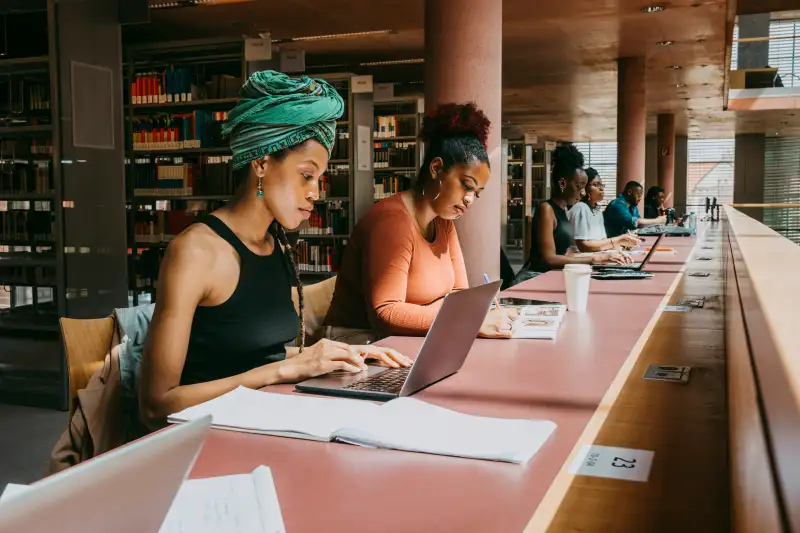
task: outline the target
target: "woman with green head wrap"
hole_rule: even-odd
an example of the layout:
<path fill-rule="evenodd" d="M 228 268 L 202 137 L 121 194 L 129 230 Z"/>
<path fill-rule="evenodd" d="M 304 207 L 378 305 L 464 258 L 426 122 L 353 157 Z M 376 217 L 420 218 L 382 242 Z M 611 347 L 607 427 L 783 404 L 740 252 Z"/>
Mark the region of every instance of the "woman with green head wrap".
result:
<path fill-rule="evenodd" d="M 324 340 L 304 349 L 303 305 L 302 288 L 284 228 L 295 229 L 310 216 L 319 193 L 319 180 L 328 164 L 335 137 L 335 122 L 343 112 L 343 100 L 326 81 L 303 77 L 296 80 L 274 71 L 256 72 L 242 88 L 240 99 L 223 131 L 230 136 L 237 193 L 228 205 L 198 220 L 170 243 L 161 266 L 158 298 L 141 366 L 139 404 L 144 423 L 157 428 L 171 414 L 221 395 L 240 386 L 258 388 L 277 383 L 294 382 L 337 370 L 360 372 L 366 368 L 365 359 L 377 359 L 389 366 L 408 366 L 409 360 L 393 350 L 371 346 L 353 346 Z M 290 292 L 293 283 L 297 284 L 300 307 L 300 318 L 295 310 Z M 296 349 L 284 347 L 298 336 L 301 344 Z"/>

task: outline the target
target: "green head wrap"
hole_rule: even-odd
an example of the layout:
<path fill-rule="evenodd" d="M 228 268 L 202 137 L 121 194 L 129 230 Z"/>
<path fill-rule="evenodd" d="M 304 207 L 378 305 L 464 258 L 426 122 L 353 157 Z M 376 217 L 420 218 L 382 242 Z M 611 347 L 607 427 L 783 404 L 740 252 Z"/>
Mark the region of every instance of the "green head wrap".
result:
<path fill-rule="evenodd" d="M 342 115 L 344 108 L 343 100 L 336 90 L 323 80 L 306 77 L 295 79 L 274 71 L 261 71 L 253 74 L 242 88 L 237 106 L 230 112 L 228 121 L 223 128 L 223 135 L 231 135 L 231 148 L 233 152 L 233 169 L 243 168 L 252 161 L 285 148 L 297 145 L 311 138 L 318 140 L 331 153 L 335 139 L 336 120 Z"/>

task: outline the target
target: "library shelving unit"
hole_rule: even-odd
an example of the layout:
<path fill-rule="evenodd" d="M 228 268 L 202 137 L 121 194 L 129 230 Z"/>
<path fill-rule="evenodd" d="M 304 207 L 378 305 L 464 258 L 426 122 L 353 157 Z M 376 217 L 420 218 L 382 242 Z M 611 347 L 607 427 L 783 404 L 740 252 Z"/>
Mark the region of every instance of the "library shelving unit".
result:
<path fill-rule="evenodd" d="M 0 175 L 0 335 L 37 335 L 58 333 L 58 317 L 65 315 L 65 297 L 61 165 L 59 142 L 57 55 L 49 52 L 55 44 L 48 31 L 48 14 L 46 10 L 17 16 L 9 15 L 8 26 L 19 25 L 36 29 L 25 50 L 20 50 L 18 55 L 0 60 Z"/>
<path fill-rule="evenodd" d="M 504 179 L 504 191 L 505 197 L 503 219 L 506 224 L 504 233 L 506 249 L 523 249 L 524 243 L 529 242 L 527 219 L 532 216 L 535 209 L 540 203 L 549 199 L 551 190 L 550 179 L 550 165 L 553 143 L 543 142 L 536 144 L 526 144 L 521 140 L 502 140 Z"/>
<path fill-rule="evenodd" d="M 374 106 L 374 123 L 373 128 L 374 150 L 374 200 L 379 201 L 412 187 L 422 160 L 422 144 L 419 138 L 421 125 L 420 100 L 416 98 L 395 98 L 389 100 L 375 101 Z"/>
<path fill-rule="evenodd" d="M 129 229 L 129 300 L 131 305 L 155 301 L 159 265 L 168 243 L 198 216 L 218 208 L 233 197 L 234 189 L 229 141 L 221 135 L 222 126 L 236 102 L 239 90 L 251 67 L 245 60 L 242 39 L 189 41 L 132 47 L 127 50 L 126 104 L 127 132 L 126 164 Z M 345 101 L 345 111 L 337 123 L 337 138 L 326 173 L 322 176 L 316 209 L 310 220 L 288 236 L 295 246 L 302 282 L 312 283 L 334 275 L 353 225 L 353 167 L 354 149 L 351 134 L 355 117 L 349 74 L 319 75 L 333 85 Z"/>

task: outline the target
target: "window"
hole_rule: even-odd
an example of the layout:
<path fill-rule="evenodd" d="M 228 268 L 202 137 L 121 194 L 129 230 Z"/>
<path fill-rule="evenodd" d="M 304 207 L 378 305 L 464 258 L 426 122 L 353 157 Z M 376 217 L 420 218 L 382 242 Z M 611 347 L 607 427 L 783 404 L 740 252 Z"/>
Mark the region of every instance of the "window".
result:
<path fill-rule="evenodd" d="M 701 139 L 688 141 L 687 203 L 687 211 L 699 212 L 705 209 L 705 197 L 716 197 L 719 204 L 732 203 L 733 199 L 734 159 L 735 146 L 734 139 Z"/>
<path fill-rule="evenodd" d="M 800 33 L 800 20 L 774 20 L 770 21 L 768 63 L 771 68 L 777 68 L 783 85 L 787 87 L 800 86 L 800 80 L 797 76 L 796 69 L 800 70 L 800 41 L 796 38 Z M 731 69 L 735 71 L 738 67 L 738 49 L 739 29 L 737 24 L 734 28 L 731 63 Z M 768 65 L 761 65 L 762 68 Z"/>
<path fill-rule="evenodd" d="M 584 155 L 586 167 L 592 167 L 597 170 L 605 187 L 605 201 L 606 203 L 616 197 L 617 164 L 617 142 L 584 142 L 582 143 L 574 143 L 577 149 Z"/>
<path fill-rule="evenodd" d="M 800 138 L 796 137 L 766 138 L 765 150 L 764 203 L 800 203 Z M 800 245 L 800 209 L 789 208 L 764 209 L 763 223 Z"/>

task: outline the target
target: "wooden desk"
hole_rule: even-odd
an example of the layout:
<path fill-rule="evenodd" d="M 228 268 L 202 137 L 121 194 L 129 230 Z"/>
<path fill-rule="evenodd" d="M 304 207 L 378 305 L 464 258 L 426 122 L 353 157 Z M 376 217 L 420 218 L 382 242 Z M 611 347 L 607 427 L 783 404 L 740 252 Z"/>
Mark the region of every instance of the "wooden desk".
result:
<path fill-rule="evenodd" d="M 664 245 L 678 249 L 675 257 L 655 257 L 648 270 L 658 273 L 654 279 L 633 281 L 593 281 L 587 315 L 568 313 L 554 342 L 477 340 L 461 372 L 419 393 L 419 399 L 477 415 L 554 420 L 559 428 L 529 464 L 523 466 L 462 459 L 220 431 L 212 431 L 191 475 L 197 477 L 249 472 L 262 463 L 272 468 L 288 532 L 361 531 L 399 532 L 450 531 L 485 533 L 553 530 L 577 530 L 557 512 L 561 509 L 595 514 L 598 497 L 583 506 L 575 499 L 576 484 L 566 472 L 566 462 L 580 443 L 599 440 L 616 445 L 638 445 L 638 441 L 611 438 L 614 432 L 630 436 L 631 431 L 610 428 L 608 420 L 617 404 L 624 410 L 635 408 L 637 396 L 655 390 L 690 390 L 682 385 L 655 383 L 637 391 L 629 385 L 642 386 L 637 361 L 658 323 L 661 306 L 673 298 L 695 239 L 665 238 Z M 506 291 L 506 295 L 565 301 L 563 274 L 554 271 Z M 389 338 L 384 343 L 409 354 L 417 352 L 421 338 Z M 705 337 L 685 331 L 674 348 L 680 355 L 685 347 L 706 345 Z M 595 487 L 623 485 L 630 493 L 652 484 L 590 478 Z M 665 317 L 665 335 L 682 330 L 684 317 Z M 696 373 L 689 387 L 717 386 Z M 653 473 L 664 472 L 661 451 L 657 450 Z M 291 393 L 293 386 L 277 386 L 268 390 Z M 685 435 L 678 433 L 670 444 L 679 447 Z M 594 525 L 581 531 L 617 531 Z M 719 323 L 712 316 L 700 328 Z M 620 514 L 612 508 L 605 511 L 605 517 Z M 636 531 L 652 531 L 640 522 Z M 678 357 L 660 363 L 685 361 Z M 709 280 L 708 291 L 716 290 Z"/>

